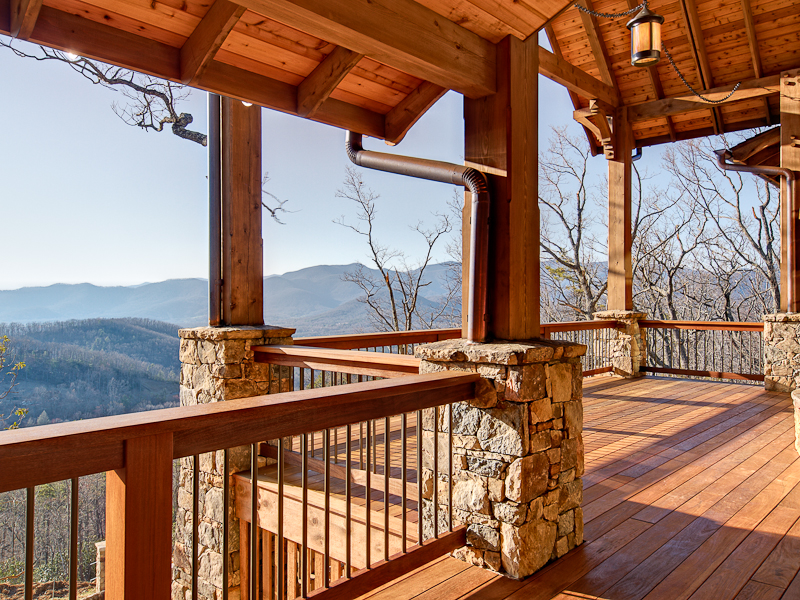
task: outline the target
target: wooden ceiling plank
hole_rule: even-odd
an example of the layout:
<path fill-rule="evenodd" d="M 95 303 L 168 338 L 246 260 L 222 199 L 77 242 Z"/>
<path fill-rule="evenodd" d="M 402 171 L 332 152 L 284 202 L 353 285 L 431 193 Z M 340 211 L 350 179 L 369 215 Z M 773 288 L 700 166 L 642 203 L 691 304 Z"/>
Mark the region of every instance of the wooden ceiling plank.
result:
<path fill-rule="evenodd" d="M 378 61 L 423 79 L 460 92 L 470 97 L 480 97 L 493 93 L 496 87 L 495 45 L 412 0 L 340 0 L 334 3 L 327 0 L 236 0 L 253 11 L 330 42 L 368 56 Z"/>
<path fill-rule="evenodd" d="M 43 3 L 42 0 L 11 0 L 10 8 L 11 20 L 11 35 L 17 39 L 28 40 L 33 30 Z"/>
<path fill-rule="evenodd" d="M 750 0 L 741 0 L 744 22 L 747 35 L 749 48 L 756 78 L 762 77 L 764 73 L 753 15 Z M 765 98 L 763 103 L 766 120 L 768 125 L 771 125 L 771 114 L 768 102 Z"/>
<path fill-rule="evenodd" d="M 587 99 L 595 99 L 603 109 L 616 108 L 620 103 L 620 99 L 614 88 L 595 78 L 564 60 L 559 58 L 553 53 L 539 46 L 539 73 Z"/>
<path fill-rule="evenodd" d="M 703 39 L 703 33 L 699 18 L 695 0 L 681 0 L 680 3 L 687 32 L 689 32 L 690 44 L 700 78 L 701 87 L 706 88 L 714 87 L 710 64 Z M 717 107 L 712 107 L 711 111 L 715 132 L 717 134 L 724 132 L 724 123 Z"/>
<path fill-rule="evenodd" d="M 428 82 L 423 82 L 417 89 L 404 99 L 385 116 L 385 140 L 392 145 L 398 144 L 405 136 L 410 129 L 419 119 L 428 110 L 447 92 L 447 88 Z"/>
<path fill-rule="evenodd" d="M 243 6 L 238 5 L 226 0 L 216 0 L 207 13 L 181 48 L 181 78 L 184 83 L 191 84 L 196 81 L 214 57 L 234 27 L 246 10 Z"/>
<path fill-rule="evenodd" d="M 661 117 L 678 115 L 705 109 L 709 105 L 691 93 L 683 95 L 629 106 L 629 117 L 632 122 L 639 122 Z M 776 95 L 780 92 L 779 76 L 775 75 L 762 78 L 742 81 L 736 93 L 722 104 L 728 104 L 746 99 L 759 98 L 772 95 Z M 720 100 L 729 94 L 733 89 L 734 85 L 728 85 L 701 92 L 705 97 L 714 100 Z"/>
<path fill-rule="evenodd" d="M 601 80 L 606 84 L 614 88 L 619 95 L 619 87 L 613 73 L 607 49 L 601 34 L 599 25 L 596 18 L 592 15 L 588 14 L 582 10 L 579 10 L 581 20 L 585 30 L 595 62 L 600 72 Z M 589 10 L 593 10 L 592 0 L 580 0 L 575 4 L 579 4 Z"/>
<path fill-rule="evenodd" d="M 298 87 L 297 112 L 302 117 L 313 115 L 322 104 L 331 94 L 346 76 L 364 56 L 338 45 L 303 81 Z"/>

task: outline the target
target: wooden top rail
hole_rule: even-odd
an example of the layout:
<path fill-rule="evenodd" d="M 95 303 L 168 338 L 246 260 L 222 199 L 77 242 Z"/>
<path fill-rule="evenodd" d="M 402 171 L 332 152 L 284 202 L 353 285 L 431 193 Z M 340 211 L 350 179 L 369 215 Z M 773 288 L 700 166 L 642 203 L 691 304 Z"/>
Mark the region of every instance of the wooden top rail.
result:
<path fill-rule="evenodd" d="M 763 332 L 764 328 L 764 322 L 738 322 L 716 321 L 683 321 L 661 320 L 639 320 L 639 326 L 644 328 L 663 329 L 706 330 L 739 331 L 752 331 Z"/>
<path fill-rule="evenodd" d="M 543 334 L 558 332 L 582 331 L 608 329 L 613 329 L 618 327 L 619 323 L 614 320 L 596 320 L 592 321 L 577 321 L 571 322 L 549 323 L 541 324 L 540 328 Z"/>
<path fill-rule="evenodd" d="M 166 409 L 0 432 L 0 493 L 90 474 L 124 468 L 126 464 L 126 440 L 161 434 L 172 434 L 173 458 L 181 457 L 342 426 L 473 398 L 475 385 L 481 376 L 472 373 L 442 372 L 436 373 L 284 393 L 199 405 Z"/>
<path fill-rule="evenodd" d="M 394 332 L 383 332 L 333 336 L 322 336 L 295 338 L 294 344 L 298 346 L 310 346 L 320 348 L 343 349 L 354 349 L 412 344 L 429 343 L 449 339 L 462 338 L 462 330 L 459 328 L 445 329 L 417 330 Z"/>
<path fill-rule="evenodd" d="M 253 346 L 254 361 L 270 364 L 360 375 L 368 375 L 392 378 L 419 373 L 420 360 L 412 356 L 387 353 L 307 347 L 288 345 L 274 345 L 270 346 Z"/>

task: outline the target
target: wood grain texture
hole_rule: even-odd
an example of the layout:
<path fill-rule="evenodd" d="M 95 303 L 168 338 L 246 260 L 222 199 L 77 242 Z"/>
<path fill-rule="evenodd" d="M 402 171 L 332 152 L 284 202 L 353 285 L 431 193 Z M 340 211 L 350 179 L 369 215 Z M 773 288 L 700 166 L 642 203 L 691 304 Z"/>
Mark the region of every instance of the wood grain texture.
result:
<path fill-rule="evenodd" d="M 106 559 L 106 592 L 110 598 L 127 599 L 151 598 L 155 600 L 169 600 L 171 596 L 172 518 L 172 469 L 173 439 L 170 432 L 130 439 L 125 442 L 125 468 L 107 473 L 106 526 L 107 536 Z"/>
<path fill-rule="evenodd" d="M 386 115 L 386 141 L 391 144 L 399 144 L 410 129 L 448 90 L 444 87 L 428 82 L 424 82 L 405 98 Z"/>
<path fill-rule="evenodd" d="M 414 357 L 396 354 L 321 348 L 298 347 L 292 346 L 254 346 L 255 361 L 259 362 L 318 370 L 385 377 L 396 377 L 419 373 L 420 360 Z"/>
<path fill-rule="evenodd" d="M 595 78 L 563 59 L 559 59 L 556 55 L 540 46 L 539 51 L 539 72 L 544 76 L 564 86 L 569 90 L 587 99 L 596 99 L 604 109 L 614 108 L 620 104 L 620 100 L 614 88 Z"/>
<path fill-rule="evenodd" d="M 295 346 L 308 346 L 321 348 L 358 349 L 411 344 L 418 344 L 427 343 L 449 339 L 455 339 L 461 337 L 461 329 L 432 329 L 410 331 L 369 333 L 365 334 L 355 334 L 340 336 L 318 336 L 298 338 L 293 339 Z"/>
<path fill-rule="evenodd" d="M 611 61 L 604 41 L 600 32 L 600 27 L 596 17 L 583 11 L 579 11 L 580 17 L 584 27 L 585 33 L 588 39 L 592 55 L 600 73 L 601 79 L 605 84 L 611 86 L 619 95 L 619 87 L 611 67 Z M 578 0 L 581 5 L 590 10 L 594 10 L 592 0 Z"/>
<path fill-rule="evenodd" d="M 229 34 L 244 13 L 246 8 L 225 0 L 216 0 L 207 13 L 181 48 L 181 80 L 188 85 L 194 83 L 211 62 Z"/>
<path fill-rule="evenodd" d="M 263 248 L 261 235 L 262 217 L 261 111 L 259 107 L 247 106 L 237 100 L 224 97 L 222 101 L 221 150 L 222 162 L 222 312 L 224 325 L 263 325 Z"/>
<path fill-rule="evenodd" d="M 43 3 L 42 0 L 11 0 L 10 12 L 11 30 L 11 35 L 18 39 L 25 40 L 29 39 L 39 15 Z"/>
<path fill-rule="evenodd" d="M 781 137 L 780 166 L 794 171 L 796 175 L 794 186 L 794 206 L 787 207 L 787 185 L 785 178 L 781 183 L 781 204 L 783 208 L 781 231 L 781 290 L 782 310 L 796 311 L 800 310 L 800 267 L 800 227 L 797 222 L 800 217 L 800 157 L 800 69 L 783 72 L 780 79 Z M 796 297 L 792 300 L 787 297 L 787 280 L 791 276 Z M 791 240 L 788 233 L 787 218 L 791 218 L 794 224 L 794 236 Z M 794 272 L 788 272 L 788 252 L 793 252 Z"/>
<path fill-rule="evenodd" d="M 329 98 L 331 94 L 347 75 L 364 56 L 338 45 L 303 81 L 298 87 L 297 96 L 297 113 L 301 116 L 309 116 L 316 112 L 325 100 Z"/>
<path fill-rule="evenodd" d="M 16 469 L 0 477 L 0 492 L 8 491 L 94 473 L 125 468 L 125 440 L 162 433 L 174 434 L 174 458 L 320 430 L 473 398 L 478 374 L 439 373 L 427 375 L 410 375 L 402 378 L 284 393 L 203 405 L 131 414 L 4 432 L 0 439 L 0 465 L 18 462 L 37 466 L 30 469 Z"/>
<path fill-rule="evenodd" d="M 633 311 L 633 291 L 632 244 L 632 154 L 634 142 L 626 108 L 621 108 L 616 111 L 614 118 L 614 157 L 608 161 L 608 277 L 607 304 L 609 310 Z"/>

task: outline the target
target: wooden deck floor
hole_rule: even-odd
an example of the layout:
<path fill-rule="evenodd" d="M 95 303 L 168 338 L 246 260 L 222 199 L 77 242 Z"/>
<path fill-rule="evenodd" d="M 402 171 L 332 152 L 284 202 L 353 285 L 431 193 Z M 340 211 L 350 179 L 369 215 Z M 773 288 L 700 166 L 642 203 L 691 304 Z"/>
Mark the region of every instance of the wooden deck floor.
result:
<path fill-rule="evenodd" d="M 788 394 L 769 393 L 757 386 L 651 378 L 629 382 L 607 377 L 584 382 L 586 463 L 584 485 L 585 544 L 523 582 L 509 580 L 451 558 L 442 559 L 363 597 L 375 600 L 452 600 L 469 598 L 479 600 L 637 600 L 800 600 L 800 458 L 794 447 L 793 423 Z"/>

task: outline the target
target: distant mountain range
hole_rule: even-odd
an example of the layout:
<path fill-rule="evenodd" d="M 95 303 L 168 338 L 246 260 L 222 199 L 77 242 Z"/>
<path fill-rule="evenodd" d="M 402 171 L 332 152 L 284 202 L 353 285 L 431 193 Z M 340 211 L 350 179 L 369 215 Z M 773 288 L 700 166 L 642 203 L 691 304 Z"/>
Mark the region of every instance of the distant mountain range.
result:
<path fill-rule="evenodd" d="M 178 279 L 133 286 L 102 287 L 89 284 L 56 284 L 44 287 L 28 287 L 15 290 L 0 290 L 0 323 L 23 323 L 103 318 L 129 318 L 152 319 L 176 324 L 182 327 L 200 326 L 207 323 L 208 283 L 202 279 Z M 265 323 L 298 328 L 298 335 L 321 335 L 371 330 L 366 309 L 357 299 L 363 294 L 355 284 L 344 281 L 342 276 L 359 265 L 322 265 L 264 278 L 264 299 Z M 446 263 L 427 267 L 431 284 L 424 288 L 423 304 L 436 304 L 444 293 L 443 283 L 447 267 Z"/>

